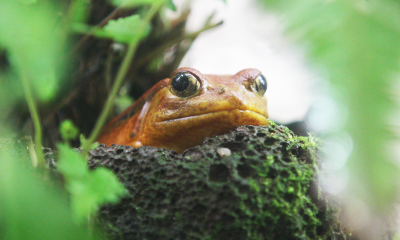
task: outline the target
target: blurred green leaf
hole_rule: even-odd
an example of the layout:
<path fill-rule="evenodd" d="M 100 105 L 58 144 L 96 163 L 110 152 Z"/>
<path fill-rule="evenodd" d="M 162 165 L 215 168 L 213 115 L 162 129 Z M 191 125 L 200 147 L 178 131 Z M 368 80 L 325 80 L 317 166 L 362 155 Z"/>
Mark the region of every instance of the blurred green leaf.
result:
<path fill-rule="evenodd" d="M 116 111 L 117 113 L 121 113 L 123 111 L 131 105 L 133 104 L 134 100 L 129 94 L 125 94 L 121 95 L 121 94 L 115 99 L 115 103 Z"/>
<path fill-rule="evenodd" d="M 268 1 L 282 12 L 288 26 L 290 35 L 305 44 L 308 53 L 313 62 L 325 67 L 329 75 L 329 79 L 336 88 L 338 94 L 337 100 L 343 103 L 348 108 L 349 119 L 344 129 L 351 135 L 354 143 L 354 148 L 347 165 L 350 175 L 348 193 L 353 197 L 360 198 L 375 210 L 386 211 L 390 208 L 394 198 L 398 195 L 399 169 L 393 162 L 394 156 L 389 147 L 394 135 L 389 129 L 388 120 L 394 111 L 394 106 L 389 91 L 393 85 L 393 77 L 399 71 L 400 45 L 400 8 L 399 3 L 391 0 L 351 1 L 344 0 L 330 1 L 308 0 L 284 0 L 282 1 Z"/>
<path fill-rule="evenodd" d="M 111 1 L 115 6 L 126 7 L 135 7 L 135 6 L 151 4 L 165 3 L 170 0 L 111 0 Z"/>
<path fill-rule="evenodd" d="M 85 23 L 87 19 L 89 12 L 90 1 L 86 0 L 72 0 L 69 9 L 69 20 L 74 23 Z"/>
<path fill-rule="evenodd" d="M 0 239 L 30 239 L 34 240 L 49 239 L 63 239 L 67 240 L 84 239 L 94 239 L 83 226 L 80 227 L 74 224 L 69 208 L 67 198 L 58 191 L 52 183 L 42 179 L 27 167 L 28 160 L 22 161 L 22 154 L 18 151 L 11 144 L 5 145 L 4 141 L 0 141 L 0 149 L 2 149 L 0 156 L 0 224 Z"/>
<path fill-rule="evenodd" d="M 10 71 L 4 71 L 0 73 L 0 113 L 1 111 L 0 118 L 0 122 L 4 120 L 9 116 L 10 111 L 12 111 L 14 104 L 15 104 L 24 97 L 23 92 L 24 91 L 20 91 L 21 87 L 21 84 L 16 75 L 16 74 Z"/>
<path fill-rule="evenodd" d="M 144 25 L 139 15 L 134 15 L 129 17 L 121 18 L 114 20 L 110 20 L 107 24 L 103 29 L 99 29 L 94 32 L 95 36 L 103 38 L 111 38 L 118 42 L 125 43 L 129 43 L 135 38 L 139 38 L 139 39 L 144 37 L 149 33 L 150 29 L 150 25 Z"/>
<path fill-rule="evenodd" d="M 57 13 L 57 9 L 52 5 L 44 3 L 38 4 L 24 4 L 17 1 L 7 0 L 2 0 L 0 3 L 0 45 L 5 48 L 12 66 L 20 78 L 27 78 L 30 82 L 37 96 L 43 101 L 49 101 L 56 95 L 59 84 L 59 80 L 63 73 L 65 66 L 65 33 L 59 25 Z"/>
<path fill-rule="evenodd" d="M 108 203 L 116 203 L 126 192 L 125 188 L 111 171 L 105 168 L 98 168 L 92 171 L 88 170 L 87 163 L 80 154 L 65 144 L 59 144 L 57 145 L 59 152 L 59 161 L 58 168 L 59 172 L 63 174 L 66 182 L 66 186 L 71 195 L 71 203 L 74 216 L 77 222 L 83 223 L 88 216 L 96 211 L 101 204 Z"/>
<path fill-rule="evenodd" d="M 84 145 L 85 147 L 88 141 L 83 134 L 80 134 L 79 139 L 80 137 L 80 146 L 82 149 Z M 95 147 L 99 146 L 99 143 L 97 142 L 95 142 L 91 144 L 90 148 L 91 150 L 97 148 Z"/>
<path fill-rule="evenodd" d="M 177 10 L 175 5 L 172 0 L 168 0 L 166 4 L 166 5 L 170 10 L 175 11 Z"/>
<path fill-rule="evenodd" d="M 64 120 L 60 125 L 59 129 L 62 139 L 66 141 L 71 140 L 73 140 L 77 138 L 79 133 L 79 130 L 74 124 L 71 120 L 67 119 L 68 120 Z"/>
<path fill-rule="evenodd" d="M 17 0 L 20 2 L 26 4 L 32 4 L 37 3 L 37 0 Z"/>

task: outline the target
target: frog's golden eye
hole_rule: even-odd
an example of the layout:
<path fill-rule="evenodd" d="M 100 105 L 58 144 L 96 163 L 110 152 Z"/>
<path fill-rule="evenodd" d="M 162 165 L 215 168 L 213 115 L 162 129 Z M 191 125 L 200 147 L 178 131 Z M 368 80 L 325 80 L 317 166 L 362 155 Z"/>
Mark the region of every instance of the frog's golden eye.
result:
<path fill-rule="evenodd" d="M 263 96 L 265 93 L 267 89 L 267 81 L 265 77 L 261 74 L 260 75 L 256 77 L 254 81 L 252 82 L 251 87 L 252 91 L 259 95 L 259 96 Z"/>
<path fill-rule="evenodd" d="M 186 72 L 178 72 L 172 76 L 170 84 L 170 91 L 175 95 L 180 97 L 185 98 L 195 95 L 200 89 L 201 85 L 200 81 L 197 77 L 190 73 Z"/>

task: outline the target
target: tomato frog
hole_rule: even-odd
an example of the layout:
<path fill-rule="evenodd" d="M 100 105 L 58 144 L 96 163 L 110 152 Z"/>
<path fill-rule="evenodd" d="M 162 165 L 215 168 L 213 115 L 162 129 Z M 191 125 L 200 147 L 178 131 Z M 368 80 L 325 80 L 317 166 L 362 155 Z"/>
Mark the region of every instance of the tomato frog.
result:
<path fill-rule="evenodd" d="M 180 153 L 189 148 L 201 144 L 205 138 L 226 133 L 240 125 L 268 125 L 267 100 L 265 94 L 267 87 L 266 79 L 258 69 L 245 69 L 233 75 L 204 75 L 194 68 L 180 68 L 172 73 L 171 77 L 160 81 L 150 89 L 129 107 L 104 127 L 97 142 L 108 145 L 115 144 L 130 145 L 136 148 L 144 145 L 148 146 L 163 147 L 174 150 Z"/>

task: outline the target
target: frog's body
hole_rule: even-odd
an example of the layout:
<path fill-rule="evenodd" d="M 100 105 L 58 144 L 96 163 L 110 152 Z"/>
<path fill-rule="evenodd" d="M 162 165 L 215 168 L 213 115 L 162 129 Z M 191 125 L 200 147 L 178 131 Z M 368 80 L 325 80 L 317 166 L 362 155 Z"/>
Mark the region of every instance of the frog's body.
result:
<path fill-rule="evenodd" d="M 187 68 L 180 68 L 173 73 L 170 78 L 162 80 L 150 89 L 131 106 L 105 126 L 97 142 L 109 145 L 113 144 L 130 145 L 134 147 L 146 146 L 165 147 L 179 152 L 199 144 L 207 137 L 226 133 L 240 125 L 268 125 L 267 101 L 264 93 L 266 89 L 266 81 L 264 92 L 260 92 L 259 85 L 255 86 L 253 82 L 265 79 L 257 69 L 245 69 L 234 75 L 204 75 L 195 69 Z M 188 85 L 183 81 L 185 77 L 191 80 L 195 85 Z"/>

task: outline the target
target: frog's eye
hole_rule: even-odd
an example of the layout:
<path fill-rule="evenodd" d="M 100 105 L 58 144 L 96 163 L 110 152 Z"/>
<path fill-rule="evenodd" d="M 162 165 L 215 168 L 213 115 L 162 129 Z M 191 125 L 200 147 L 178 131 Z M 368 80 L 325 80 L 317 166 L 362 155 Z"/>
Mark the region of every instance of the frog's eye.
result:
<path fill-rule="evenodd" d="M 186 72 L 178 72 L 172 76 L 170 86 L 170 91 L 175 95 L 184 98 L 189 97 L 194 95 L 199 91 L 201 86 L 200 82 L 197 77 L 190 73 Z"/>
<path fill-rule="evenodd" d="M 251 85 L 251 87 L 252 91 L 256 93 L 260 96 L 263 96 L 265 93 L 267 89 L 267 81 L 265 77 L 261 74 L 258 76 L 257 76 Z"/>

